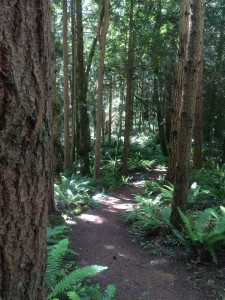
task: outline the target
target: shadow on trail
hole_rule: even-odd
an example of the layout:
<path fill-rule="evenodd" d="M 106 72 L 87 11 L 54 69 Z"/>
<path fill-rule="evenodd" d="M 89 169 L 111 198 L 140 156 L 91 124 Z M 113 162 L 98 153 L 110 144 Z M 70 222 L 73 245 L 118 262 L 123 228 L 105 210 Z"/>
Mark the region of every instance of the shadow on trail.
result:
<path fill-rule="evenodd" d="M 147 300 L 159 300 L 163 299 L 168 300 L 202 300 L 207 298 L 193 287 L 193 283 L 189 279 L 190 275 L 182 264 L 183 263 L 169 257 L 158 255 L 152 255 L 149 251 L 141 249 L 139 245 L 132 242 L 128 232 L 128 226 L 124 225 L 121 219 L 121 213 L 132 208 L 134 204 L 133 198 L 136 193 L 140 192 L 144 185 L 136 180 L 133 184 L 121 187 L 105 197 L 100 208 L 94 210 L 90 210 L 79 216 L 78 223 L 73 229 L 70 234 L 71 245 L 80 253 L 77 263 L 78 266 L 82 266 L 96 264 L 108 266 L 108 269 L 96 276 L 96 281 L 100 283 L 103 287 L 110 283 L 115 283 L 117 290 L 115 300 L 136 300 L 140 299 Z M 152 178 L 157 176 L 154 171 Z"/>

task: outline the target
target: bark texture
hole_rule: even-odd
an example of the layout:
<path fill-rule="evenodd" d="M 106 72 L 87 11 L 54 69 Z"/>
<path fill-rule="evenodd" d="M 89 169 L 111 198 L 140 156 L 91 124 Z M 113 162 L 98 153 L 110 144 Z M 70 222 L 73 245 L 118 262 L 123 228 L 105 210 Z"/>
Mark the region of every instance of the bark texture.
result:
<path fill-rule="evenodd" d="M 51 90 L 50 61 L 50 6 L 48 0 L 31 1 L 19 0 L 15 1 L 9 0 L 0 0 L 0 126 L 0 256 L 0 299 L 9 300 L 42 300 L 46 299 L 44 278 L 45 268 L 46 236 L 46 222 L 48 197 L 52 192 L 51 147 Z"/>
<path fill-rule="evenodd" d="M 178 209 L 184 210 L 186 209 L 186 205 L 188 190 L 189 163 L 190 159 L 191 151 L 192 134 L 194 122 L 194 115 L 198 83 L 199 67 L 201 59 L 202 39 L 204 23 L 205 0 L 192 0 L 190 3 L 190 32 L 188 42 L 187 55 L 185 60 L 184 75 L 184 84 L 182 98 L 182 103 L 180 115 L 178 134 L 178 138 L 177 159 L 175 175 L 174 193 L 171 216 L 170 220 L 173 225 L 178 228 L 182 226 L 182 221 Z"/>
<path fill-rule="evenodd" d="M 204 41 L 202 40 L 202 47 L 201 60 L 199 68 L 199 72 L 198 85 L 196 101 L 195 110 L 195 114 L 194 135 L 194 153 L 193 157 L 194 167 L 198 169 L 202 167 L 203 158 L 202 153 L 203 135 L 202 108 L 203 104 L 202 101 L 202 93 L 203 73 L 203 63 L 204 59 L 203 54 L 203 45 Z M 203 35 L 202 39 L 204 39 Z"/>
<path fill-rule="evenodd" d="M 169 158 L 168 171 L 165 179 L 173 183 L 175 179 L 175 172 L 177 157 L 178 128 L 181 103 L 182 95 L 184 80 L 184 71 L 185 61 L 187 50 L 187 45 L 189 33 L 189 25 L 190 9 L 189 0 L 182 0 L 181 3 L 180 15 L 181 15 L 180 23 L 179 36 L 179 43 L 178 47 L 176 73 L 176 80 L 174 89 L 172 115 L 171 128 L 170 135 Z"/>

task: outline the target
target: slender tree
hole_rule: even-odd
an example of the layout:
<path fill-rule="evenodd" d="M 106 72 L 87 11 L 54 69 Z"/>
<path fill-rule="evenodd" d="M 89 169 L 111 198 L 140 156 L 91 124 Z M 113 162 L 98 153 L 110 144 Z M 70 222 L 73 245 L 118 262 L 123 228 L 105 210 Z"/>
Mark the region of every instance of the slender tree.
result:
<path fill-rule="evenodd" d="M 0 261 L 0 299 L 15 300 L 27 299 L 38 300 L 46 300 L 46 293 L 44 277 L 45 271 L 46 236 L 46 225 L 48 197 L 52 190 L 51 147 L 51 113 L 52 109 L 51 96 L 52 85 L 50 67 L 50 0 L 28 1 L 8 1 L 0 0 L 0 8 L 0 131 Z"/>
<path fill-rule="evenodd" d="M 63 64 L 64 84 L 64 168 L 66 169 L 70 169 L 71 167 L 70 152 L 70 143 L 69 122 L 69 95 L 68 76 L 68 40 L 67 33 L 68 29 L 67 22 L 67 18 L 68 14 L 67 13 L 67 0 L 63 0 Z"/>
<path fill-rule="evenodd" d="M 101 1 L 104 8 L 104 16 L 103 25 L 99 38 L 99 68 L 98 89 L 98 96 L 96 106 L 96 133 L 95 152 L 94 173 L 94 178 L 99 178 L 100 174 L 100 156 L 101 142 L 102 130 L 103 122 L 102 118 L 103 114 L 103 105 L 102 101 L 103 95 L 103 90 L 104 68 L 105 51 L 106 41 L 106 37 L 109 26 L 109 0 L 104 0 L 106 1 Z M 99 12 L 101 15 L 101 8 L 99 8 Z"/>
<path fill-rule="evenodd" d="M 194 113 L 199 80 L 199 68 L 202 56 L 201 52 L 203 40 L 204 15 L 205 9 L 205 0 L 192 0 L 189 2 L 190 8 L 190 24 L 187 53 L 186 55 L 184 71 L 184 83 L 182 95 L 182 102 L 179 122 L 178 137 L 177 160 L 175 177 L 174 192 L 171 216 L 170 220 L 173 225 L 178 228 L 181 226 L 182 222 L 178 209 L 184 210 L 186 209 L 186 205 L 188 190 L 189 163 L 191 151 L 192 134 L 194 122 Z"/>
<path fill-rule="evenodd" d="M 126 112 L 125 121 L 124 144 L 123 153 L 123 172 L 124 176 L 127 172 L 128 164 L 129 151 L 130 137 L 131 124 L 132 114 L 132 110 L 133 88 L 133 72 L 134 68 L 133 63 L 134 53 L 133 32 L 133 17 L 134 1 L 130 0 L 130 7 L 129 32 L 128 49 L 127 68 L 126 89 L 126 93 L 125 114 Z"/>
<path fill-rule="evenodd" d="M 72 75 L 71 94 L 72 114 L 72 132 L 71 153 L 71 163 L 75 162 L 76 150 L 75 152 L 77 141 L 77 121 L 76 123 L 77 117 L 77 101 L 76 97 L 77 93 L 77 74 L 76 70 L 77 64 L 77 46 L 76 25 L 76 18 L 74 0 L 71 0 L 71 17 L 72 37 Z"/>
<path fill-rule="evenodd" d="M 85 73 L 84 58 L 84 51 L 83 32 L 83 28 L 82 5 L 82 0 L 76 0 L 76 10 L 77 32 L 77 57 L 80 59 L 77 59 L 77 100 L 78 114 L 77 123 L 78 153 L 80 157 L 82 162 L 81 171 L 82 175 L 90 174 L 90 159 L 89 161 L 90 143 L 89 120 L 87 108 L 87 74 Z"/>

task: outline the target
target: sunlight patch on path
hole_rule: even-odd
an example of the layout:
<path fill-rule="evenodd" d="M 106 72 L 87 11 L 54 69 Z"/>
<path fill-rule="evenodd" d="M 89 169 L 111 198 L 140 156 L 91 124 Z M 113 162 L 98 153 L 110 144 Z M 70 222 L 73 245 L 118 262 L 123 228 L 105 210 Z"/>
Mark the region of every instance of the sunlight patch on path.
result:
<path fill-rule="evenodd" d="M 96 224 L 102 224 L 106 222 L 105 218 L 99 216 L 86 214 L 83 213 L 83 214 L 79 216 L 79 219 L 84 220 L 82 221 L 92 222 Z"/>

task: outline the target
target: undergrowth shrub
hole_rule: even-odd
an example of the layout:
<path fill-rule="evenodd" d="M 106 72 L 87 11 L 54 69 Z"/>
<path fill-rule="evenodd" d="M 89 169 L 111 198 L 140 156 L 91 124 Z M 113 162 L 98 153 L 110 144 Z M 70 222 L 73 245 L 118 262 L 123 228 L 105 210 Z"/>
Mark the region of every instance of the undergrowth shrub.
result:
<path fill-rule="evenodd" d="M 167 230 L 170 225 L 169 219 L 171 211 L 171 206 L 170 208 L 171 200 L 172 186 L 160 187 L 159 183 L 153 182 L 154 190 L 150 192 L 147 192 L 147 195 L 138 195 L 134 198 L 137 204 L 134 210 L 129 213 L 124 215 L 124 220 L 128 223 L 132 223 L 132 228 L 131 226 L 130 232 L 132 235 L 140 238 L 150 236 L 155 234 L 163 230 Z M 162 191 L 159 195 L 155 195 L 156 190 L 158 191 L 159 187 Z M 146 186 L 146 192 L 149 188 L 149 185 Z"/>
<path fill-rule="evenodd" d="M 111 284 L 107 286 L 104 294 L 100 292 L 100 287 L 86 282 L 85 279 L 105 270 L 108 267 L 94 265 L 82 267 L 83 268 L 76 268 L 73 261 L 68 262 L 67 264 L 65 258 L 68 253 L 73 254 L 78 254 L 76 252 L 68 248 L 69 242 L 67 238 L 60 240 L 60 237 L 65 234 L 66 226 L 59 226 L 55 228 L 48 228 L 47 232 L 48 242 L 48 246 L 47 248 L 48 252 L 47 259 L 46 280 L 48 288 L 48 299 L 55 300 L 62 299 L 79 300 L 83 299 L 88 300 L 94 299 L 99 300 L 109 300 L 114 299 L 115 292 L 116 290 L 115 286 Z"/>
<path fill-rule="evenodd" d="M 148 238 L 156 234 L 163 232 L 165 244 L 174 245 L 184 245 L 187 252 L 194 253 L 199 261 L 211 257 L 214 263 L 217 263 L 217 255 L 225 246 L 225 208 L 221 206 L 219 209 L 218 204 L 213 208 L 207 208 L 201 207 L 202 203 L 199 197 L 202 197 L 206 195 L 206 190 L 195 183 L 192 184 L 188 195 L 189 209 L 186 213 L 180 212 L 183 222 L 183 230 L 177 231 L 170 223 L 171 206 L 173 195 L 173 184 L 168 184 L 164 185 L 158 181 L 151 181 L 150 183 L 146 184 L 144 194 L 142 195 L 137 195 L 135 199 L 137 203 L 136 207 L 129 213 L 125 217 L 125 221 L 132 224 L 130 232 L 135 238 L 141 240 L 141 243 Z M 223 176 L 220 178 L 217 177 L 213 180 L 219 180 L 220 188 L 223 181 Z M 212 206 L 212 198 L 208 205 Z M 213 174 L 218 174 L 217 171 L 213 170 Z M 199 211 L 196 211 L 196 207 L 200 206 Z M 201 178 L 201 183 L 204 183 L 204 179 Z M 208 184 L 211 185 L 210 179 Z M 145 241 L 143 245 L 147 245 Z"/>
<path fill-rule="evenodd" d="M 93 190 L 93 184 L 89 178 L 80 176 L 73 174 L 72 175 L 66 174 L 62 174 L 60 178 L 56 180 L 55 185 L 54 183 L 55 197 L 56 205 L 61 211 L 77 209 L 77 213 L 81 212 L 84 209 L 90 207 L 95 207 L 96 203 L 92 198 L 91 193 L 92 188 Z"/>
<path fill-rule="evenodd" d="M 188 213 L 184 213 L 179 209 L 180 214 L 184 225 L 183 227 L 183 231 L 179 231 L 175 229 L 173 229 L 174 234 L 185 247 L 189 251 L 196 253 L 198 261 L 201 261 L 209 255 L 210 255 L 214 263 L 217 263 L 217 252 L 225 248 L 225 207 L 221 206 L 219 211 L 211 208 L 205 210 L 197 213 L 194 217 L 189 217 Z"/>
<path fill-rule="evenodd" d="M 221 166 L 217 165 L 216 167 L 207 169 L 202 167 L 200 170 L 196 170 L 192 171 L 190 182 L 194 182 L 198 185 L 199 189 L 193 202 L 194 208 L 200 210 L 214 206 L 218 207 L 224 203 L 225 199 L 225 165 Z"/>

